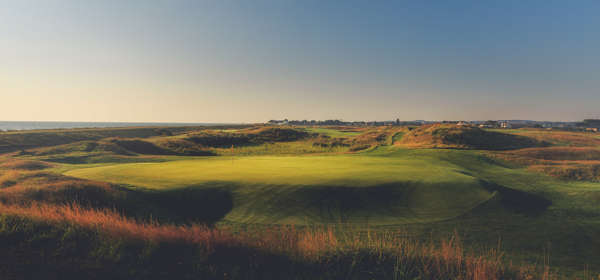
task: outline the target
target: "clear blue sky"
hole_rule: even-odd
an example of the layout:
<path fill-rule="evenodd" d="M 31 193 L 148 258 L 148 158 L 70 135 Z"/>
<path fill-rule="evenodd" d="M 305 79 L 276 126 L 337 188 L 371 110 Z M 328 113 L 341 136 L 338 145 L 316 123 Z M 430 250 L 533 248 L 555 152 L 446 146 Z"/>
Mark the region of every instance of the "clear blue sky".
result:
<path fill-rule="evenodd" d="M 296 1 L 281 0 L 263 1 L 94 1 L 88 0 L 56 1 L 0 1 L 0 98 L 2 105 L 0 120 L 243 122 L 263 121 L 275 118 L 306 119 L 384 120 L 399 118 L 403 120 L 485 119 L 576 120 L 600 116 L 600 1 Z"/>

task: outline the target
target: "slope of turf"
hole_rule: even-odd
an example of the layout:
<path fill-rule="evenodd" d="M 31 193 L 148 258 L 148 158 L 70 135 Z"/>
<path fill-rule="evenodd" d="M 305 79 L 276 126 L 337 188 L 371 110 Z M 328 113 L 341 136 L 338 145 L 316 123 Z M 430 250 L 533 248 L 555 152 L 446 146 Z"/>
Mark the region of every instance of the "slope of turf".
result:
<path fill-rule="evenodd" d="M 70 170 L 67 175 L 83 178 L 164 190 L 187 187 L 210 188 L 220 188 L 231 193 L 233 198 L 233 209 L 225 217 L 225 221 L 251 223 L 292 223 L 296 224 L 315 223 L 367 223 L 375 225 L 436 221 L 455 217 L 464 213 L 492 197 L 496 190 L 489 188 L 476 178 L 466 174 L 459 166 L 427 156 L 381 157 L 366 155 L 340 155 L 336 156 L 279 156 L 225 157 L 175 161 L 160 163 L 147 163 L 125 164 Z"/>

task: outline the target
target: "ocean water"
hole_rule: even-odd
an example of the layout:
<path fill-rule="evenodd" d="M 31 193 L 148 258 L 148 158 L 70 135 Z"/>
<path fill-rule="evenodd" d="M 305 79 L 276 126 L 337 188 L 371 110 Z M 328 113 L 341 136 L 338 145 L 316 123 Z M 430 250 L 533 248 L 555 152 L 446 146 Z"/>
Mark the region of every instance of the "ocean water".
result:
<path fill-rule="evenodd" d="M 27 130 L 50 129 L 59 129 L 82 128 L 95 128 L 118 127 L 162 126 L 209 126 L 224 125 L 226 124 L 210 123 L 167 123 L 123 122 L 61 122 L 39 121 L 0 121 L 0 131 L 17 130 Z"/>

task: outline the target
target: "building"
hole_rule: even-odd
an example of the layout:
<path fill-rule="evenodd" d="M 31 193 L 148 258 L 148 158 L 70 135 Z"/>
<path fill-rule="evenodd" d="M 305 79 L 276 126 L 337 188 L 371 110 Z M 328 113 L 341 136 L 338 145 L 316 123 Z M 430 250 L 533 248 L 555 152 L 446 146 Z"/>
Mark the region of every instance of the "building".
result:
<path fill-rule="evenodd" d="M 512 126 L 509 122 L 501 122 L 500 125 L 501 128 L 509 129 L 513 127 Z"/>

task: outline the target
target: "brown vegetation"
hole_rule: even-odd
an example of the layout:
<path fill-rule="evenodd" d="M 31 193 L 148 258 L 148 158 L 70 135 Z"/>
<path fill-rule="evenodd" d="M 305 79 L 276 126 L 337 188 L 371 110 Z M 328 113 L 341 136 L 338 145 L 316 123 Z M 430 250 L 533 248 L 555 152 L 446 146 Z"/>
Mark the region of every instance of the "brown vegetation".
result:
<path fill-rule="evenodd" d="M 403 276 L 414 275 L 421 279 L 438 279 L 442 278 L 463 279 L 530 279 L 541 275 L 540 279 L 549 279 L 548 268 L 544 267 L 540 270 L 533 267 L 515 267 L 504 265 L 501 252 L 496 249 L 487 250 L 479 254 L 468 252 L 463 248 L 458 235 L 440 242 L 428 242 L 424 243 L 413 240 L 398 232 L 354 234 L 338 237 L 333 228 L 315 228 L 299 229 L 292 227 L 275 227 L 261 230 L 260 232 L 246 231 L 235 233 L 226 228 L 210 228 L 199 225 L 184 226 L 166 225 L 155 223 L 141 223 L 109 210 L 96 210 L 81 208 L 75 204 L 58 206 L 39 204 L 34 204 L 26 207 L 22 206 L 0 204 L 0 211 L 5 215 L 13 215 L 55 224 L 67 223 L 102 232 L 111 238 L 122 240 L 138 240 L 155 243 L 182 244 L 196 247 L 199 252 L 207 257 L 227 248 L 245 248 L 273 254 L 282 254 L 312 263 L 317 263 L 325 269 L 346 259 L 358 266 L 366 260 L 373 265 L 391 263 L 393 271 L 389 271 L 390 275 Z M 272 266 L 273 271 L 279 269 Z"/>
<path fill-rule="evenodd" d="M 547 174 L 551 176 L 565 179 L 576 180 L 584 180 L 600 182 L 600 161 L 595 161 L 590 163 L 565 163 L 553 165 L 552 164 L 542 165 L 533 165 L 529 167 L 529 169 Z"/>
<path fill-rule="evenodd" d="M 190 133 L 185 139 L 205 147 L 225 147 L 251 145 L 256 145 L 265 143 L 280 142 L 287 142 L 300 140 L 310 136 L 310 134 L 302 130 L 286 127 L 260 127 L 232 132 L 210 131 L 195 133 Z"/>
<path fill-rule="evenodd" d="M 30 170 L 28 171 L 40 170 L 52 167 L 52 165 L 48 163 L 39 161 L 26 160 L 16 159 L 10 159 L 0 164 L 0 169 L 23 170 Z"/>
<path fill-rule="evenodd" d="M 562 179 L 577 180 L 600 181 L 600 149 L 593 147 L 576 147 L 558 146 L 556 147 L 534 148 L 516 150 L 499 153 L 492 155 L 498 158 L 516 163 L 528 167 L 528 169 Z"/>
<path fill-rule="evenodd" d="M 549 130 L 539 129 L 522 129 L 512 133 L 519 135 L 530 137 L 540 141 L 551 143 L 552 145 L 556 145 L 578 147 L 600 146 L 600 138 L 598 138 L 597 134 L 591 133 L 568 131 Z"/>
<path fill-rule="evenodd" d="M 388 145 L 392 144 L 392 137 L 401 131 L 405 131 L 405 128 L 387 127 L 381 127 L 376 129 L 368 131 L 359 135 L 350 137 L 333 137 L 321 134 L 313 139 L 313 145 L 323 147 L 349 147 L 348 151 L 354 152 L 369 149 L 381 145 Z M 339 131 L 356 132 L 360 132 L 365 130 L 361 128 L 351 129 L 345 128 L 343 131 L 341 127 Z"/>
<path fill-rule="evenodd" d="M 424 125 L 413 129 L 407 132 L 398 143 L 406 146 L 422 148 L 446 148 L 469 149 L 498 150 L 505 150 L 539 146 L 544 146 L 544 143 L 531 138 L 481 129 L 477 127 L 467 126 L 461 126 L 450 124 L 435 124 L 431 125 Z"/>
<path fill-rule="evenodd" d="M 530 148 L 511 151 L 504 153 L 511 155 L 520 157 L 524 157 L 533 159 L 557 161 L 561 161 L 566 160 L 570 161 L 577 160 L 582 160 L 586 161 L 591 160 L 600 160 L 600 149 L 593 147 L 566 147 L 558 146 L 556 147 L 534 148 Z"/>
<path fill-rule="evenodd" d="M 107 138 L 102 140 L 94 141 L 84 141 L 49 147 L 38 148 L 29 150 L 29 153 L 34 156 L 47 156 L 77 152 L 94 153 L 105 153 L 103 152 L 111 153 L 117 155 L 133 155 L 133 153 L 122 147 L 112 141 L 109 141 L 113 138 Z"/>
<path fill-rule="evenodd" d="M 206 129 L 208 127 L 165 127 L 161 128 L 151 127 L 128 127 L 124 128 L 96 128 L 74 129 L 38 130 L 31 130 L 0 133 L 0 153 L 4 153 L 35 148 L 61 145 L 83 141 L 95 141 L 109 137 L 138 138 L 144 138 L 163 135 L 174 134 L 181 134 L 190 131 Z"/>

